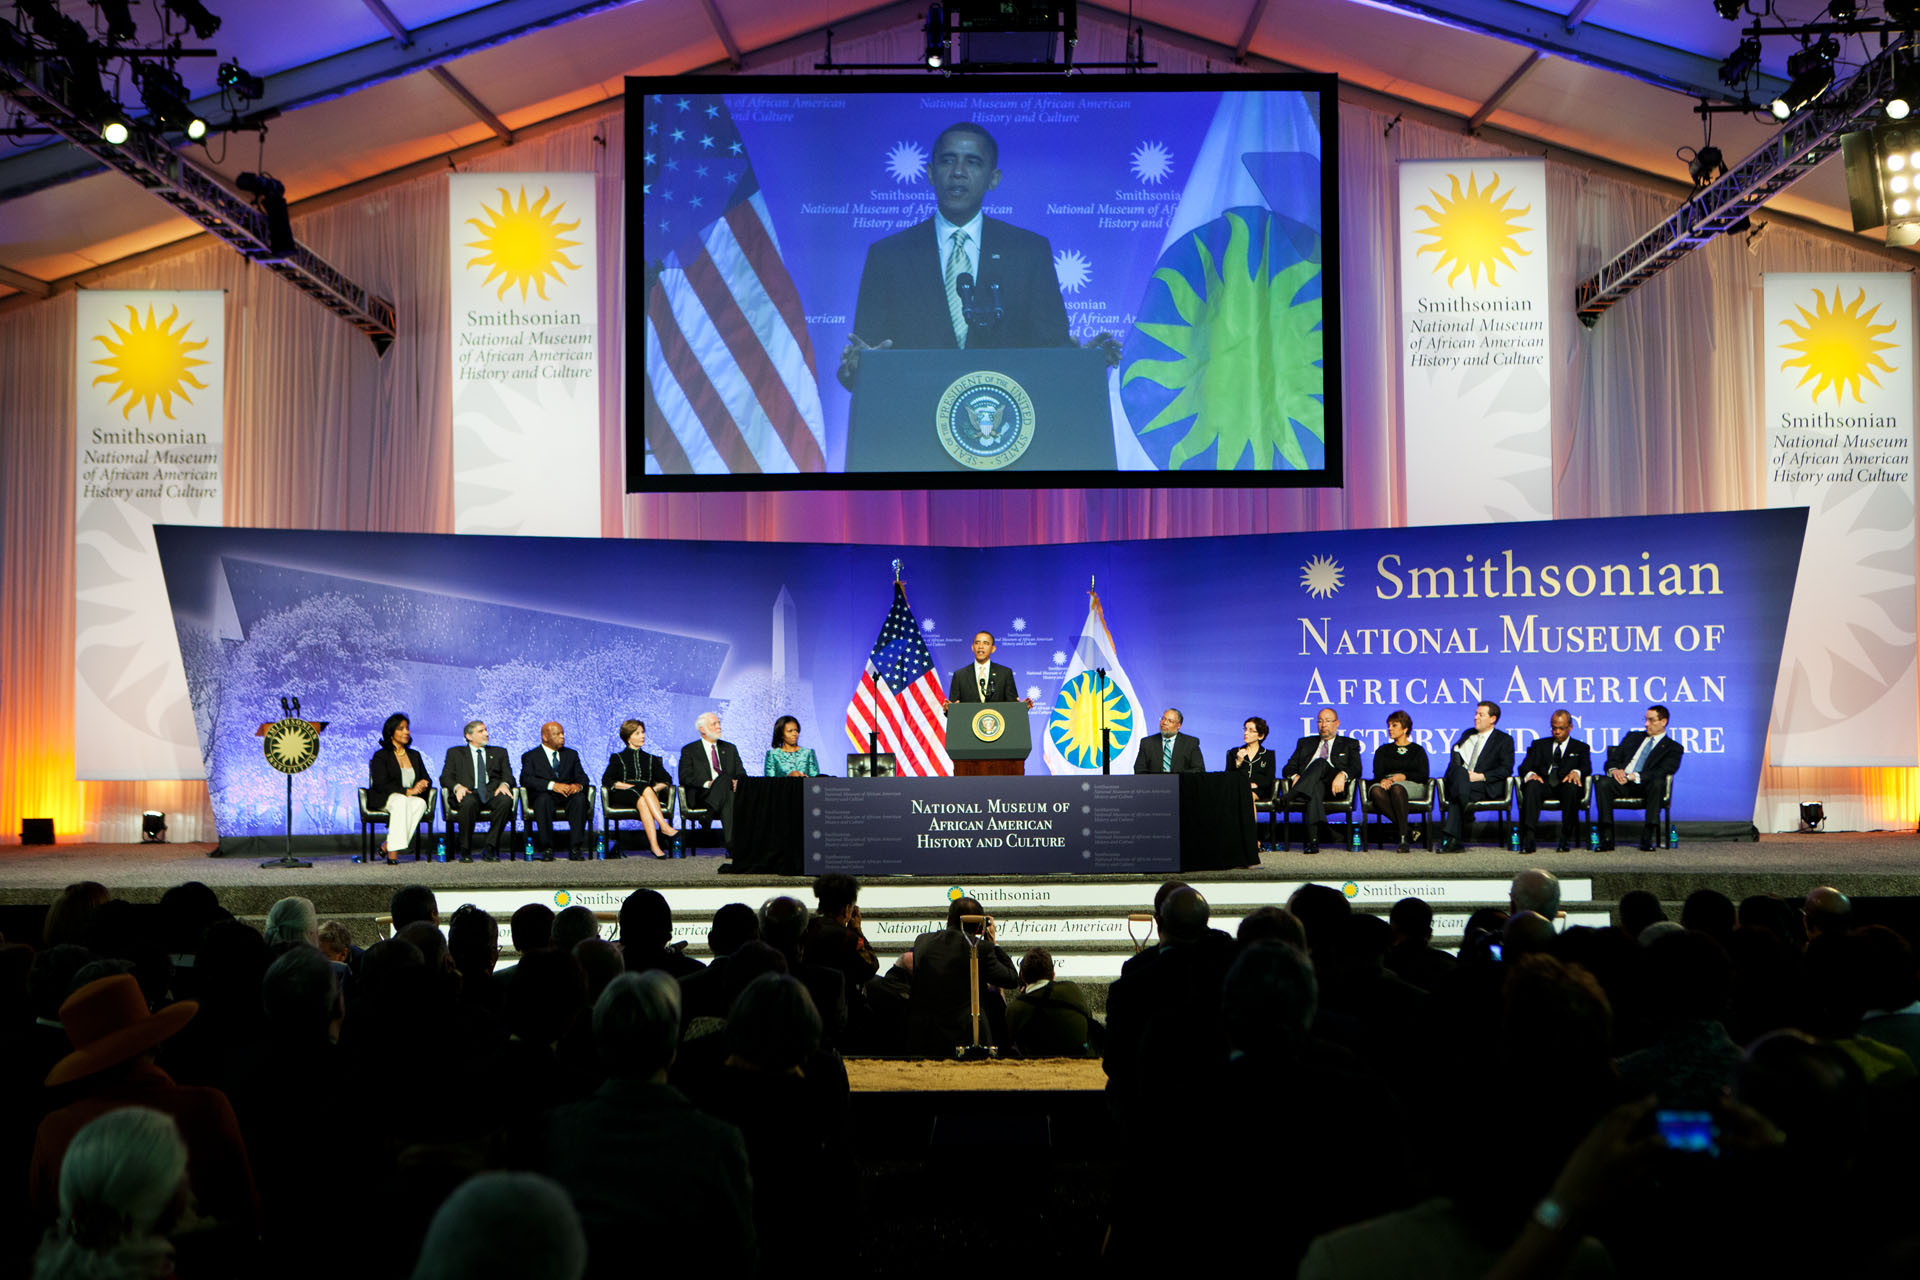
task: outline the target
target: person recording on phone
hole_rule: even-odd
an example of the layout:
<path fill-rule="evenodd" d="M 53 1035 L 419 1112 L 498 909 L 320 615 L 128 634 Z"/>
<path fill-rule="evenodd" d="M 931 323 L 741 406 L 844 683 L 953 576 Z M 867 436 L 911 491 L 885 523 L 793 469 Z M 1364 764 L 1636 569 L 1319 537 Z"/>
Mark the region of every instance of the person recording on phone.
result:
<path fill-rule="evenodd" d="M 997 989 L 1015 989 L 1021 984 L 1018 972 L 996 940 L 995 926 L 990 915 L 984 924 L 962 922 L 962 917 L 987 915 L 978 900 L 961 896 L 950 903 L 946 929 L 918 935 L 913 946 L 912 981 L 908 1018 L 910 1051 L 928 1057 L 951 1057 L 956 1048 L 972 1042 L 970 952 L 978 948 L 982 1042 L 994 1043 L 993 1028 L 1004 1025 L 1004 1002 Z"/>
<path fill-rule="evenodd" d="M 930 349 L 1060 347 L 1074 345 L 1047 238 L 982 214 L 983 199 L 1002 182 L 997 143 L 987 129 L 968 121 L 949 125 L 934 141 L 927 176 L 934 190 L 937 211 L 931 218 L 870 245 L 860 283 L 853 331 L 842 354 L 838 375 L 843 386 L 853 389 L 862 352 L 875 349 Z"/>

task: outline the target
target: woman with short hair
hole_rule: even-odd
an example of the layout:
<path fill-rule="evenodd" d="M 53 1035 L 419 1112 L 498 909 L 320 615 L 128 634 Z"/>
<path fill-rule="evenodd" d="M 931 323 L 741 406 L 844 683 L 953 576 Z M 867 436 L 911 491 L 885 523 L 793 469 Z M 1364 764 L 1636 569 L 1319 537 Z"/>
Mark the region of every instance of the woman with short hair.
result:
<path fill-rule="evenodd" d="M 639 813 L 650 850 L 656 859 L 665 858 L 668 853 L 660 847 L 659 838 L 663 833 L 670 840 L 678 835 L 677 829 L 667 823 L 663 803 L 672 784 L 661 757 L 645 752 L 646 724 L 637 718 L 629 718 L 620 725 L 617 735 L 627 748 L 611 755 L 602 776 L 602 784 L 609 792 L 609 807 L 617 800 L 623 808 L 630 799 Z M 617 856 L 617 850 L 609 849 L 609 856 Z"/>

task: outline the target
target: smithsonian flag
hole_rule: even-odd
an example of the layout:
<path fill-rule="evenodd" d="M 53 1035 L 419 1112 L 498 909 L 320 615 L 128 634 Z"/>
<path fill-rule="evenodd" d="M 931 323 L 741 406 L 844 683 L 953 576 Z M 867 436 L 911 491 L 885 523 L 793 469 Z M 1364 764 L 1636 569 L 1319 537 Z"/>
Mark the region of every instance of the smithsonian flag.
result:
<path fill-rule="evenodd" d="M 1044 757 L 1053 775 L 1101 772 L 1101 729 L 1103 709 L 1106 727 L 1110 730 L 1111 758 L 1116 765 L 1123 763 L 1123 751 L 1136 740 L 1139 711 L 1133 688 L 1119 662 L 1097 593 L 1090 589 L 1090 609 L 1065 680 L 1052 708 L 1043 743 Z M 1097 670 L 1107 671 L 1103 694 Z"/>

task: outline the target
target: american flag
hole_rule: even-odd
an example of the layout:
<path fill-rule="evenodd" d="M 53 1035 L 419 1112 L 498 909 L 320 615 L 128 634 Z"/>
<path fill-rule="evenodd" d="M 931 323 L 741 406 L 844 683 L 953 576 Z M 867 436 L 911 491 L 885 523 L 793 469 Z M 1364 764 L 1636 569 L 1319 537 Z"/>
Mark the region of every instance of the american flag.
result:
<path fill-rule="evenodd" d="M 824 471 L 824 424 L 814 359 L 797 290 L 786 269 L 767 207 L 724 99 L 720 95 L 653 94 L 643 104 L 642 246 L 646 257 L 644 419 L 647 424 L 648 474 L 739 474 Z"/>
<path fill-rule="evenodd" d="M 846 713 L 846 731 L 859 752 L 868 750 L 868 734 L 878 732 L 878 751 L 895 753 L 900 774 L 916 776 L 950 776 L 953 768 L 944 746 L 944 694 L 918 624 L 905 597 L 903 583 L 895 580 L 892 603 Z"/>

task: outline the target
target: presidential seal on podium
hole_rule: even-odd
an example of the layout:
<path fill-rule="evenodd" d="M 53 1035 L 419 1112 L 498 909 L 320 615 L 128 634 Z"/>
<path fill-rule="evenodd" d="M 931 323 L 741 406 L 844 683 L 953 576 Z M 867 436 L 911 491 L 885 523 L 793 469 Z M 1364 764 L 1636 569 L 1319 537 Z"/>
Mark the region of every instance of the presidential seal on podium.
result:
<path fill-rule="evenodd" d="M 1019 383 L 1003 374 L 977 370 L 954 380 L 942 395 L 936 409 L 935 429 L 946 453 L 964 466 L 980 470 L 1000 469 L 1015 463 L 1026 451 L 1034 437 L 1034 412 L 1031 398 Z"/>
<path fill-rule="evenodd" d="M 999 740 L 1006 731 L 1006 720 L 1000 711 L 992 707 L 987 707 L 975 712 L 972 721 L 972 726 L 975 737 L 981 742 L 990 743 Z"/>

